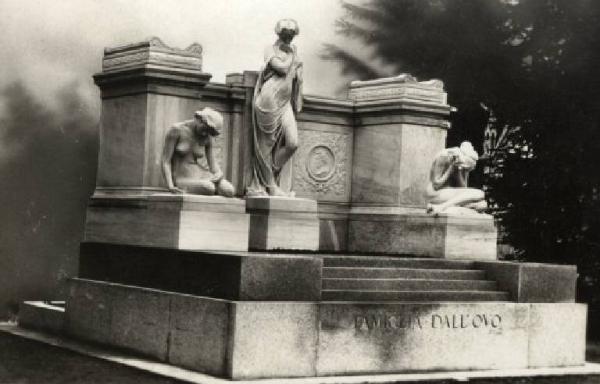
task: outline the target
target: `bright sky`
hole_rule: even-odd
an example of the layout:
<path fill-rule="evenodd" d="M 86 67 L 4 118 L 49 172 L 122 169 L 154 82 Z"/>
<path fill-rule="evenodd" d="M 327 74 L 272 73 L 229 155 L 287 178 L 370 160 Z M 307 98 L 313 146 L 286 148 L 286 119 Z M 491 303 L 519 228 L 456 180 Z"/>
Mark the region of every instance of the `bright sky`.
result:
<path fill-rule="evenodd" d="M 204 47 L 204 71 L 214 74 L 212 81 L 223 82 L 226 73 L 260 69 L 264 47 L 275 40 L 274 27 L 277 20 L 283 18 L 296 18 L 300 27 L 300 34 L 295 41 L 305 66 L 305 93 L 333 96 L 347 81 L 340 74 L 336 63 L 326 62 L 319 58 L 323 43 L 340 42 L 341 38 L 335 35 L 334 21 L 344 13 L 338 0 L 179 0 L 170 1 L 128 0 L 0 0 L 0 23 L 2 30 L 0 37 L 0 88 L 15 80 L 21 80 L 51 107 L 56 91 L 66 85 L 75 86 L 91 107 L 98 108 L 98 94 L 90 76 L 100 70 L 102 48 L 140 41 L 149 36 L 157 36 L 170 46 L 184 48 L 197 41 Z"/>

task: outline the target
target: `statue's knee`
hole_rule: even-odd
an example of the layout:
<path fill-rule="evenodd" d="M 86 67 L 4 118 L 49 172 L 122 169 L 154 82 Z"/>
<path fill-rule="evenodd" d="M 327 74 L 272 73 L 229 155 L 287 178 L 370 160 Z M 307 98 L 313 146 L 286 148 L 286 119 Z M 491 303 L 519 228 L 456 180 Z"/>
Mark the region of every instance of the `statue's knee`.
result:
<path fill-rule="evenodd" d="M 235 193 L 235 190 L 232 184 L 226 180 L 222 179 L 223 180 L 220 180 L 217 186 L 217 193 L 222 196 L 227 197 L 233 197 Z"/>
<path fill-rule="evenodd" d="M 206 180 L 201 182 L 200 182 L 197 187 L 197 194 L 206 195 L 214 195 L 216 191 L 216 189 L 214 183 L 210 181 Z"/>

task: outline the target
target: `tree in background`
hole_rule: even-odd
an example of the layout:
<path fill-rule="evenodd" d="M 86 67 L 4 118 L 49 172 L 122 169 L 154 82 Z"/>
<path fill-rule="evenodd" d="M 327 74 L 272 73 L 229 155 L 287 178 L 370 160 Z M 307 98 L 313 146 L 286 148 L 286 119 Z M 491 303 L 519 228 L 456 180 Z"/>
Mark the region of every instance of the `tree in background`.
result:
<path fill-rule="evenodd" d="M 50 108 L 41 101 L 21 82 L 16 82 L 0 90 L 0 100 L 6 101 L 5 111 L 0 118 L 0 178 L 2 185 L 0 192 L 0 209 L 2 220 L 0 224 L 0 321 L 16 314 L 19 303 L 25 300 L 56 300 L 66 296 L 64 282 L 67 277 L 75 275 L 78 263 L 77 257 L 85 219 L 85 207 L 94 188 L 98 150 L 97 119 L 77 92 L 78 84 L 69 84 L 58 93 L 56 107 Z"/>
<path fill-rule="evenodd" d="M 349 39 L 363 44 L 372 50 L 372 56 L 364 59 L 336 45 L 325 45 L 324 58 L 342 61 L 344 72 L 364 80 L 390 74 L 384 68 L 391 68 L 394 73 L 408 72 L 422 79 L 436 78 L 444 80 L 450 103 L 459 110 L 452 116 L 453 128 L 449 131 L 448 144 L 454 145 L 465 139 L 481 144 L 485 125 L 492 110 L 498 127 L 508 127 L 506 138 L 493 149 L 488 165 L 492 171 L 486 181 L 490 202 L 506 234 L 506 239 L 516 250 L 516 257 L 526 260 L 577 264 L 581 275 L 580 298 L 593 304 L 600 304 L 600 295 L 592 295 L 600 286 L 600 172 L 596 167 L 600 162 L 600 110 L 599 77 L 595 72 L 600 66 L 600 1 L 587 0 L 374 0 L 367 3 L 342 3 L 348 14 L 337 22 L 338 31 Z"/>

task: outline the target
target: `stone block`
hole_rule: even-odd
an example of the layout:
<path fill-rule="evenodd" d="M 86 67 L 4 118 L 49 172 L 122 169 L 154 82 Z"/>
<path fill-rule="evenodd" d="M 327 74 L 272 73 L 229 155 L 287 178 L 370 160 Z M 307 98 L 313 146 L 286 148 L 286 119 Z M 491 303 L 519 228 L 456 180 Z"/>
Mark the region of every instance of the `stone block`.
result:
<path fill-rule="evenodd" d="M 241 258 L 240 284 L 238 300 L 256 300 L 269 301 L 273 300 L 302 301 L 321 300 L 321 287 L 322 259 L 314 257 L 291 255 L 276 255 L 268 254 L 259 256 L 249 256 Z"/>
<path fill-rule="evenodd" d="M 316 360 L 318 332 L 317 327 L 317 306 L 312 303 L 259 303 L 235 302 L 234 309 L 231 341 L 229 378 L 237 379 L 249 379 L 275 377 L 303 377 L 316 375 L 315 366 Z"/>
<path fill-rule="evenodd" d="M 373 373 L 433 370 L 456 370 L 526 368 L 528 363 L 528 306 L 509 303 L 475 303 L 471 304 L 457 303 L 374 304 L 360 303 L 324 303 L 320 305 L 320 325 L 317 375 Z"/>
<path fill-rule="evenodd" d="M 554 303 L 565 302 L 574 303 L 576 296 L 577 273 L 576 266 L 553 265 L 537 263 L 525 263 L 521 266 L 520 279 L 519 302 L 544 303 Z"/>
<path fill-rule="evenodd" d="M 240 260 L 241 256 L 226 255 L 219 253 L 209 253 L 193 251 L 183 251 L 174 249 L 84 242 L 80 247 L 79 270 L 79 277 L 87 279 L 99 280 L 176 292 L 206 296 L 235 299 L 239 290 Z"/>
<path fill-rule="evenodd" d="M 387 207 L 358 207 L 352 209 L 349 218 L 349 234 L 348 247 L 351 252 L 370 252 L 404 254 L 418 256 L 450 259 L 495 260 L 496 256 L 497 231 L 492 218 L 486 215 L 479 217 L 439 216 L 435 217 L 418 210 L 406 210 L 401 208 Z"/>
<path fill-rule="evenodd" d="M 236 379 L 270 377 L 315 376 L 317 328 L 317 306 L 313 303 L 269 302 L 236 302 L 171 293 L 137 287 L 78 279 L 71 279 L 72 295 L 69 299 L 68 318 L 79 320 L 67 322 L 67 332 L 79 338 L 128 349 L 166 362 L 204 372 Z M 105 308 L 105 321 L 99 322 L 86 315 L 86 311 L 100 304 Z M 82 298 L 90 305 L 86 307 L 77 304 Z"/>
<path fill-rule="evenodd" d="M 480 302 L 476 303 L 424 302 L 407 303 L 389 302 L 239 302 L 200 297 L 73 278 L 67 312 L 67 319 L 78 319 L 66 323 L 69 334 L 85 339 L 126 348 L 146 354 L 164 346 L 165 354 L 153 354 L 159 360 L 236 380 L 247 379 L 386 373 L 396 372 L 513 369 L 582 365 L 584 361 L 586 305 L 568 303 L 546 304 Z M 97 321 L 85 312 L 96 309 L 99 303 L 105 306 L 104 321 Z M 139 324 L 150 316 L 153 324 Z M 92 322 L 91 326 L 82 325 L 81 321 Z"/>
<path fill-rule="evenodd" d="M 65 311 L 65 332 L 71 336 L 104 344 L 110 344 L 112 340 L 111 313 L 112 303 L 112 292 L 110 284 L 102 282 L 88 281 L 83 282 L 78 279 L 72 279 L 69 283 L 69 291 Z"/>
<path fill-rule="evenodd" d="M 147 95 L 136 94 L 115 98 L 105 99 L 102 103 L 102 115 L 100 127 L 100 139 L 101 143 L 98 155 L 97 186 L 104 187 L 111 187 L 131 185 L 138 186 L 144 186 L 144 171 L 145 143 L 146 139 L 145 134 Z"/>
<path fill-rule="evenodd" d="M 201 72 L 202 66 L 202 48 L 199 44 L 195 43 L 184 50 L 175 48 L 169 47 L 157 37 L 152 37 L 142 42 L 105 49 L 102 64 L 103 71 L 116 71 L 125 70 L 133 68 L 144 67 L 145 65 L 164 66 L 168 68 L 176 67 L 182 69 L 187 69 L 193 71 Z"/>
<path fill-rule="evenodd" d="M 154 290 L 137 287 L 133 288 L 118 284 L 80 279 L 72 279 L 69 284 L 70 292 L 66 307 L 65 331 L 71 336 L 118 347 L 133 350 L 139 353 L 162 360 L 166 358 L 168 347 L 168 328 L 170 299 L 167 294 Z"/>
<path fill-rule="evenodd" d="M 317 204 L 315 200 L 296 198 L 272 197 L 247 197 L 246 202 L 246 212 L 251 214 L 248 244 L 249 249 L 256 250 L 319 250 L 319 223 L 317 213 Z"/>
<path fill-rule="evenodd" d="M 585 361 L 587 308 L 586 304 L 564 303 L 545 303 L 541 304 L 530 304 L 529 347 L 529 367 L 533 368 L 546 367 L 559 367 L 583 365 Z"/>
<path fill-rule="evenodd" d="M 355 123 L 351 202 L 355 204 L 399 206 L 406 207 L 425 207 L 426 203 L 424 193 L 428 180 L 431 163 L 437 153 L 444 148 L 447 131 L 449 124 L 447 120 L 450 108 L 447 104 L 442 82 L 438 80 L 419 82 L 410 75 L 404 74 L 399 76 L 368 81 L 355 81 L 351 83 L 349 96 L 355 103 Z"/>
<path fill-rule="evenodd" d="M 444 91 L 443 86 L 443 82 L 439 80 L 431 80 L 418 82 L 413 76 L 406 74 L 402 74 L 395 77 L 380 78 L 375 80 L 361 81 L 351 81 L 349 89 L 349 98 L 358 101 L 385 100 L 407 101 L 418 102 L 425 102 L 433 104 L 446 105 L 447 95 Z"/>
<path fill-rule="evenodd" d="M 558 303 L 562 302 L 575 303 L 576 293 L 577 270 L 575 266 L 532 263 L 500 262 L 476 262 L 476 267 L 483 269 L 489 277 L 497 281 L 501 289 L 509 292 L 513 301 L 535 303 Z"/>
<path fill-rule="evenodd" d="M 288 255 L 269 253 L 225 252 L 202 252 L 97 243 L 82 243 L 80 254 L 79 276 L 88 279 L 101 280 L 174 292 L 234 300 L 262 300 L 269 301 L 280 300 L 299 301 L 320 299 L 321 271 L 322 259 L 307 255 Z"/>
<path fill-rule="evenodd" d="M 111 344 L 128 349 L 134 347 L 135 351 L 145 355 L 153 357 L 163 361 L 167 358 L 169 338 L 170 297 L 162 292 L 143 288 L 134 290 L 119 286 L 112 286 L 111 318 Z"/>
<path fill-rule="evenodd" d="M 52 303 L 37 301 L 27 301 L 19 304 L 19 315 L 18 320 L 19 326 L 26 328 L 37 329 L 54 333 L 58 333 L 62 332 L 64 324 L 64 314 L 65 310 L 64 305 L 62 306 L 52 305 Z"/>
<path fill-rule="evenodd" d="M 206 85 L 212 75 L 202 72 L 202 48 L 197 44 L 193 44 L 185 50 L 169 47 L 155 37 L 142 42 L 118 47 L 105 49 L 101 73 L 95 75 L 94 80 L 101 90 L 102 96 L 102 110 L 100 128 L 100 142 L 97 185 L 97 190 L 115 190 L 144 194 L 159 190 L 164 184 L 159 163 L 165 133 L 167 128 L 175 122 L 190 118 L 192 112 L 198 108 L 199 90 Z"/>
<path fill-rule="evenodd" d="M 192 250 L 219 250 L 246 251 L 248 247 L 248 237 L 249 217 L 245 212 L 244 200 L 233 198 L 226 198 L 218 196 L 209 196 L 162 194 L 156 194 L 151 196 L 95 195 L 92 199 L 87 212 L 85 234 L 85 241 Z"/>
<path fill-rule="evenodd" d="M 248 250 L 248 237 L 249 217 L 242 213 L 216 212 L 188 211 L 182 211 L 180 216 L 179 229 L 180 234 L 178 248 L 192 250 L 221 250 L 244 251 Z"/>
<path fill-rule="evenodd" d="M 298 116 L 298 138 L 299 146 L 293 157 L 293 176 L 292 189 L 298 197 L 310 198 L 320 201 L 344 203 L 350 200 L 352 166 L 353 148 L 353 130 L 351 125 L 328 122 L 318 119 L 311 118 L 310 101 L 303 104 L 303 113 Z M 338 113 L 330 111 L 326 111 L 324 115 L 333 120 Z"/>
<path fill-rule="evenodd" d="M 222 300 L 208 299 L 185 295 L 171 295 L 170 330 L 168 361 L 173 364 L 219 376 L 227 376 L 227 357 L 229 335 L 230 303 Z"/>
<path fill-rule="evenodd" d="M 424 193 L 427 183 L 432 159 L 444 147 L 446 132 L 444 128 L 424 126 L 416 124 L 381 124 L 362 127 L 355 131 L 355 145 L 352 178 L 352 202 L 360 204 L 377 204 L 397 206 L 420 207 L 425 207 L 426 203 Z"/>

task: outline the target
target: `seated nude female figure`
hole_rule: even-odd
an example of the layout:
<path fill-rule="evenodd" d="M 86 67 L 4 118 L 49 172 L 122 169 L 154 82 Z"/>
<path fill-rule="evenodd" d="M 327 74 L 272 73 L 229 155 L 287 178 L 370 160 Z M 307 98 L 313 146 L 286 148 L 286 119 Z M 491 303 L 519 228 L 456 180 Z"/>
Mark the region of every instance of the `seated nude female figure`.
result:
<path fill-rule="evenodd" d="M 444 212 L 450 207 L 462 207 L 471 209 L 480 212 L 484 211 L 487 207 L 483 190 L 468 187 L 468 175 L 475 167 L 478 156 L 470 142 L 464 142 L 458 147 L 446 148 L 437 155 L 433 163 L 430 173 L 430 179 L 426 191 L 426 196 L 429 201 L 427 208 L 427 212 L 435 215 Z"/>
<path fill-rule="evenodd" d="M 162 168 L 168 189 L 173 193 L 186 193 L 202 195 L 212 195 L 216 194 L 228 197 L 234 196 L 234 189 L 230 182 L 224 179 L 222 171 L 216 161 L 213 149 L 214 145 L 214 137 L 219 135 L 223 122 L 222 116 L 216 111 L 208 107 L 194 113 L 194 119 L 176 123 L 167 130 L 162 157 Z M 209 170 L 204 169 L 198 162 L 202 157 L 205 157 Z"/>

